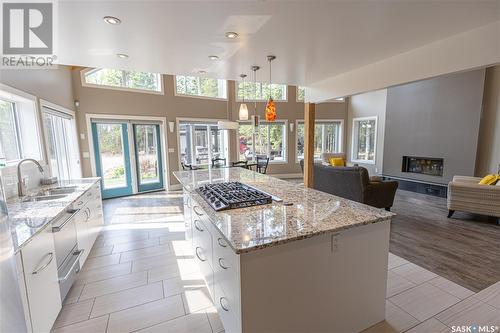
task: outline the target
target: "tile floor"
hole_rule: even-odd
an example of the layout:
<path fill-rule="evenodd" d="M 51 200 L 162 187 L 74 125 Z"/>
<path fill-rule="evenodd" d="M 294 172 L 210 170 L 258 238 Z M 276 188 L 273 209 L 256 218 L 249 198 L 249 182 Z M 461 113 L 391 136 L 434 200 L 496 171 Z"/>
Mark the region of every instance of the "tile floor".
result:
<path fill-rule="evenodd" d="M 199 332 L 216 333 L 225 331 L 211 302 L 189 245 L 184 240 L 184 225 L 182 211 L 182 198 L 180 192 L 161 192 L 104 201 L 106 226 L 99 236 L 77 280 L 66 299 L 61 312 L 53 328 L 53 332 L 87 332 L 91 333 L 108 332 Z M 386 320 L 366 330 L 365 333 L 384 332 L 451 332 L 452 325 L 489 325 L 500 326 L 500 281 L 477 294 L 390 253 L 389 258 L 386 309 Z"/>

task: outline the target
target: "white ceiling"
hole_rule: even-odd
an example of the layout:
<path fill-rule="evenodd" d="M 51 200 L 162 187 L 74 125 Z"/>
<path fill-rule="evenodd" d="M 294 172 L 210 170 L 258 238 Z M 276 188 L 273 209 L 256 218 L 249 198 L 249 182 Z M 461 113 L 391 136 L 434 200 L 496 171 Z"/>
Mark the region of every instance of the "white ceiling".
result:
<path fill-rule="evenodd" d="M 273 82 L 306 85 L 321 81 L 352 70 L 422 46 L 499 20 L 500 0 L 484 1 L 479 0 L 463 1 L 428 1 L 394 0 L 390 1 L 59 1 L 58 43 L 57 52 L 59 63 L 68 65 L 121 68 L 173 74 L 194 74 L 201 69 L 206 70 L 209 76 L 237 80 L 241 72 L 251 76 L 250 66 L 255 64 L 263 66 L 257 79 L 268 81 L 266 55 L 273 54 L 278 57 L 273 63 Z M 118 26 L 107 25 L 101 18 L 106 15 L 118 16 L 123 22 Z M 224 38 L 225 31 L 236 31 L 241 35 L 236 41 Z M 129 59 L 118 59 L 116 53 L 130 54 Z M 222 60 L 213 62 L 207 58 L 214 53 Z"/>

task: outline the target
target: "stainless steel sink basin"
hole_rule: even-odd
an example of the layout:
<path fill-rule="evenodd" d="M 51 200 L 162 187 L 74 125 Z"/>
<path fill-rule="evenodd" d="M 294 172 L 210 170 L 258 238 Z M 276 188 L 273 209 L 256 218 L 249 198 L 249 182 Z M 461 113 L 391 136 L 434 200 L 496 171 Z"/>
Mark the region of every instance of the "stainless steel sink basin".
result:
<path fill-rule="evenodd" d="M 23 202 L 30 202 L 47 201 L 60 199 L 66 197 L 66 195 L 62 194 L 58 194 L 60 195 L 48 195 L 34 196 L 30 196 L 22 199 Z"/>
<path fill-rule="evenodd" d="M 56 188 L 48 190 L 47 192 L 51 195 L 66 194 L 70 194 L 76 191 L 76 187 L 59 187 L 61 188 Z"/>

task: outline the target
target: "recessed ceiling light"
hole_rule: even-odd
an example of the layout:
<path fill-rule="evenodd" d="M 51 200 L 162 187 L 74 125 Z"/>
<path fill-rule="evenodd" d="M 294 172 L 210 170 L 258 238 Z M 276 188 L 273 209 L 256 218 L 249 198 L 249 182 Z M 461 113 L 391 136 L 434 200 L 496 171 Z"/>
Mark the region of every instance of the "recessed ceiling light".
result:
<path fill-rule="evenodd" d="M 226 38 L 231 39 L 235 39 L 239 37 L 239 34 L 235 32 L 226 32 L 225 35 Z"/>
<path fill-rule="evenodd" d="M 129 55 L 121 53 L 115 54 L 118 55 L 116 56 L 123 59 L 128 58 L 129 58 Z"/>
<path fill-rule="evenodd" d="M 219 57 L 215 55 L 210 55 L 209 58 L 211 60 L 219 60 Z"/>
<path fill-rule="evenodd" d="M 200 70 L 199 69 L 198 74 L 205 74 L 208 73 L 204 70 Z"/>
<path fill-rule="evenodd" d="M 111 16 L 106 16 L 102 19 L 107 23 L 111 25 L 117 25 L 121 24 L 121 20 L 119 18 Z"/>

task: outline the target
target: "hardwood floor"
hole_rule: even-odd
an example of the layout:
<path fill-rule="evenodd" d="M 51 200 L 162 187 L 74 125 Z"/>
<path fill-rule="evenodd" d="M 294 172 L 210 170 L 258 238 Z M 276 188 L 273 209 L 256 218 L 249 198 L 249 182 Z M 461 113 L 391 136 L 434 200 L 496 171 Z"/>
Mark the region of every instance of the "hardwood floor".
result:
<path fill-rule="evenodd" d="M 447 218 L 448 211 L 446 205 L 446 199 L 402 190 L 398 190 L 392 211 L 398 215 L 392 220 L 390 247 L 391 252 L 475 292 L 479 291 L 495 283 L 500 280 L 500 228 L 492 218 L 460 212 L 455 212 L 452 218 Z M 298 184 L 302 183 L 302 179 L 290 179 L 289 181 Z"/>
<path fill-rule="evenodd" d="M 446 199 L 400 190 L 398 190 L 392 211 L 398 215 L 392 220 L 390 248 L 391 252 L 473 291 L 479 291 L 491 285 L 500 279 L 500 228 L 492 218 L 459 212 L 455 212 L 452 219 L 447 217 Z"/>

